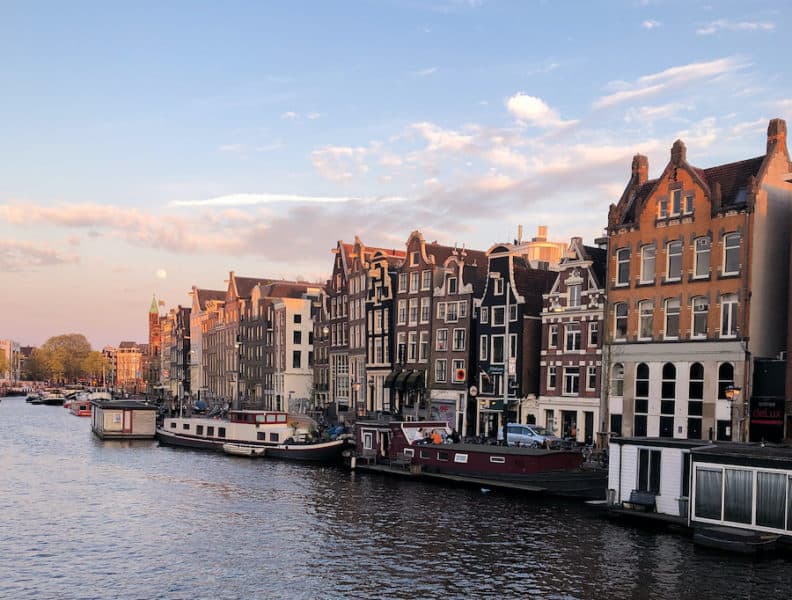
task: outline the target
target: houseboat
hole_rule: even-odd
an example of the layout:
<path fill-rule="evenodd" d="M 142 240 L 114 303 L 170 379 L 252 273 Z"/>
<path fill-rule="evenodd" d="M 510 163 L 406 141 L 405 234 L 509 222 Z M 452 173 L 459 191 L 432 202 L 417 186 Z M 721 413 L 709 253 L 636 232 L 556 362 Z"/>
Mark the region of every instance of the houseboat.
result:
<path fill-rule="evenodd" d="M 228 446 L 232 451 L 241 448 L 265 448 L 264 457 L 304 461 L 333 462 L 340 460 L 341 454 L 348 444 L 348 440 L 344 438 L 326 441 L 316 441 L 316 423 L 311 418 L 277 411 L 239 410 L 229 412 L 229 419 L 220 419 L 201 416 L 165 418 L 162 426 L 157 429 L 157 438 L 161 444 L 224 452 L 224 446 Z"/>
<path fill-rule="evenodd" d="M 408 473 L 415 476 L 530 492 L 587 499 L 604 499 L 608 473 L 603 469 L 585 465 L 582 453 L 577 451 L 499 446 L 494 445 L 451 442 L 454 434 L 445 421 L 358 421 L 355 428 L 356 446 L 352 466 L 357 469 L 396 473 Z M 435 443 L 439 436 L 442 443 Z"/>
<path fill-rule="evenodd" d="M 129 400 L 115 401 L 100 399 L 94 399 L 90 400 L 91 408 L 91 428 L 95 435 L 101 439 L 153 439 L 155 436 L 157 407 L 142 402 Z"/>
<path fill-rule="evenodd" d="M 779 544 L 792 544 L 792 448 L 786 446 L 664 438 L 613 438 L 610 442 L 609 478 L 606 510 L 609 515 L 672 525 L 693 536 L 694 542 L 700 545 L 743 553 L 752 553 L 774 549 Z"/>
<path fill-rule="evenodd" d="M 73 415 L 81 417 L 90 417 L 92 413 L 92 406 L 90 400 L 84 396 L 83 398 L 77 397 L 69 401 L 69 409 Z"/>

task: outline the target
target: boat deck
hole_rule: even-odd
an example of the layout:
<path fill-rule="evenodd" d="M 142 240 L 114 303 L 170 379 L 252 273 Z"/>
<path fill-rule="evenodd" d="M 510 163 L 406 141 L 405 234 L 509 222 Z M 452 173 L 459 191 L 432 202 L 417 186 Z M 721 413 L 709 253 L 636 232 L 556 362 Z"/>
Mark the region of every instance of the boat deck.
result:
<path fill-rule="evenodd" d="M 688 531 L 692 531 L 689 525 L 686 517 L 676 516 L 657 512 L 623 508 L 616 505 L 608 505 L 606 501 L 599 500 L 597 501 L 588 501 L 586 504 L 594 509 L 601 511 L 604 515 L 610 518 L 637 521 L 649 524 L 678 527 Z"/>

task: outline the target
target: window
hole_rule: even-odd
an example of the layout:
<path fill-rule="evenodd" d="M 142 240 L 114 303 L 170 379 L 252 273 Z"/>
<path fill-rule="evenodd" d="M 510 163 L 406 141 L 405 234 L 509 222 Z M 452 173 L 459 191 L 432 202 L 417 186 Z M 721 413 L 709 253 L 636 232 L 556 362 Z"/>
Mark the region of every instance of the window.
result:
<path fill-rule="evenodd" d="M 692 214 L 693 212 L 694 202 L 693 204 L 694 199 L 693 195 L 686 195 L 684 198 L 684 214 Z"/>
<path fill-rule="evenodd" d="M 371 450 L 373 447 L 373 435 L 371 432 L 367 432 L 363 434 L 363 445 L 364 449 Z"/>
<path fill-rule="evenodd" d="M 705 338 L 707 335 L 707 323 L 709 304 L 708 300 L 703 297 L 697 297 L 692 299 L 692 330 L 691 337 L 696 338 Z"/>
<path fill-rule="evenodd" d="M 489 317 L 489 311 L 488 307 L 481 307 L 480 316 L 480 321 L 483 325 L 489 322 L 488 315 Z"/>
<path fill-rule="evenodd" d="M 446 351 L 448 348 L 448 329 L 437 329 L 436 346 L 436 351 Z"/>
<path fill-rule="evenodd" d="M 295 350 L 292 354 L 292 368 L 298 369 L 301 368 L 301 351 L 299 350 Z"/>
<path fill-rule="evenodd" d="M 563 395 L 577 395 L 579 392 L 579 367 L 566 367 L 564 370 L 564 382 Z"/>
<path fill-rule="evenodd" d="M 293 321 L 295 324 L 299 324 L 303 321 L 301 319 L 302 315 L 300 314 L 294 314 L 293 317 Z"/>
<path fill-rule="evenodd" d="M 398 300 L 398 315 L 397 320 L 398 324 L 403 325 L 407 323 L 407 300 Z"/>
<path fill-rule="evenodd" d="M 407 292 L 408 290 L 407 284 L 408 278 L 408 277 L 407 273 L 401 273 L 399 276 L 399 287 L 398 291 L 401 292 Z"/>
<path fill-rule="evenodd" d="M 611 389 L 610 394 L 614 396 L 623 396 L 624 384 L 624 367 L 620 362 L 613 365 L 611 372 Z"/>
<path fill-rule="evenodd" d="M 636 373 L 635 390 L 634 411 L 635 415 L 634 428 L 634 435 L 641 437 L 647 435 L 647 419 L 648 407 L 649 385 L 649 366 L 643 362 L 637 365 Z"/>
<path fill-rule="evenodd" d="M 753 470 L 725 468 L 724 497 L 724 511 L 723 520 L 739 523 L 752 523 L 753 488 Z"/>
<path fill-rule="evenodd" d="M 558 345 L 558 325 L 554 324 L 550 324 L 548 328 L 549 348 L 556 348 Z"/>
<path fill-rule="evenodd" d="M 677 339 L 679 335 L 680 303 L 679 299 L 667 299 L 665 305 L 665 339 Z"/>
<path fill-rule="evenodd" d="M 465 361 L 462 359 L 452 359 L 453 378 L 454 382 L 459 383 L 465 383 Z"/>
<path fill-rule="evenodd" d="M 718 399 L 728 399 L 728 393 L 734 386 L 734 366 L 730 363 L 723 363 L 719 366 L 718 375 Z"/>
<path fill-rule="evenodd" d="M 676 367 L 671 363 L 664 363 L 662 370 L 661 393 L 661 408 L 660 429 L 659 433 L 660 437 L 673 437 L 674 417 L 676 390 Z"/>
<path fill-rule="evenodd" d="M 207 436 L 209 437 L 213 437 L 214 435 L 214 427 L 212 426 L 207 426 Z"/>
<path fill-rule="evenodd" d="M 419 361 L 423 362 L 428 360 L 429 350 L 429 331 L 421 331 L 420 334 L 419 357 Z"/>
<path fill-rule="evenodd" d="M 705 278 L 709 276 L 710 264 L 710 260 L 711 242 L 710 238 L 705 236 L 696 239 L 694 244 L 695 250 L 695 265 L 694 276 L 697 278 Z"/>
<path fill-rule="evenodd" d="M 418 265 L 420 261 L 420 252 L 418 251 L 412 251 L 410 254 L 410 265 L 413 266 Z"/>
<path fill-rule="evenodd" d="M 579 307 L 581 303 L 581 290 L 582 286 L 579 284 L 574 285 L 570 285 L 568 288 L 568 307 Z"/>
<path fill-rule="evenodd" d="M 196 434 L 199 435 L 203 435 L 203 426 L 201 425 L 196 425 Z"/>
<path fill-rule="evenodd" d="M 616 274 L 616 285 L 629 285 L 629 271 L 630 251 L 628 248 L 624 248 L 617 251 L 616 256 L 617 265 Z"/>
<path fill-rule="evenodd" d="M 491 358 L 490 362 L 494 364 L 503 364 L 505 359 L 504 344 L 504 335 L 493 335 L 491 338 L 492 347 L 491 354 Z"/>
<path fill-rule="evenodd" d="M 566 340 L 565 349 L 568 351 L 581 350 L 581 332 L 579 323 L 570 323 L 565 327 Z"/>
<path fill-rule="evenodd" d="M 589 346 L 595 347 L 598 345 L 599 337 L 599 322 L 589 322 Z"/>
<path fill-rule="evenodd" d="M 628 311 L 628 305 L 625 303 L 617 303 L 614 309 L 615 317 L 615 328 L 614 335 L 616 339 L 625 340 L 627 333 Z"/>
<path fill-rule="evenodd" d="M 447 380 L 447 363 L 446 359 L 439 359 L 435 361 L 435 381 L 438 383 L 445 383 Z"/>
<path fill-rule="evenodd" d="M 408 360 L 412 362 L 416 361 L 417 357 L 417 344 L 418 346 L 417 337 L 417 332 L 411 331 L 408 336 Z"/>
<path fill-rule="evenodd" d="M 410 293 L 414 293 L 418 292 L 419 288 L 420 278 L 420 272 L 414 271 L 409 274 L 410 276 Z"/>
<path fill-rule="evenodd" d="M 409 303 L 409 325 L 416 325 L 418 322 L 418 298 L 410 298 Z"/>
<path fill-rule="evenodd" d="M 557 370 L 556 366 L 548 366 L 548 370 L 547 389 L 555 389 L 557 384 Z"/>
<path fill-rule="evenodd" d="M 226 428 L 224 427 L 219 427 L 217 433 L 218 437 L 225 438 L 226 436 Z"/>
<path fill-rule="evenodd" d="M 296 344 L 301 344 L 302 342 L 302 332 L 300 331 L 294 331 L 293 334 L 293 343 Z"/>
<path fill-rule="evenodd" d="M 447 281 L 447 293 L 450 294 L 456 294 L 457 292 L 457 278 L 455 277 L 449 277 Z"/>
<path fill-rule="evenodd" d="M 492 326 L 503 326 L 505 323 L 504 317 L 505 313 L 505 307 L 501 306 L 497 306 L 492 308 Z"/>
<path fill-rule="evenodd" d="M 480 338 L 479 356 L 479 360 L 486 361 L 488 356 L 488 344 L 487 335 L 481 335 Z"/>
<path fill-rule="evenodd" d="M 731 233 L 724 236 L 724 248 L 723 275 L 729 275 L 738 274 L 740 270 L 740 245 L 741 237 L 739 233 Z"/>
<path fill-rule="evenodd" d="M 587 366 L 587 378 L 586 389 L 590 391 L 596 389 L 597 375 L 597 370 L 596 366 Z"/>
<path fill-rule="evenodd" d="M 701 363 L 696 362 L 690 366 L 689 385 L 689 391 L 688 396 L 690 400 L 703 400 L 704 386 L 704 369 Z"/>
<path fill-rule="evenodd" d="M 704 378 L 704 370 L 701 363 L 693 363 L 690 368 L 689 377 L 688 410 L 687 439 L 702 439 L 702 433 L 703 400 Z"/>
<path fill-rule="evenodd" d="M 446 308 L 447 306 L 445 302 L 441 302 L 437 304 L 437 318 L 440 320 L 445 320 L 446 316 Z"/>
<path fill-rule="evenodd" d="M 458 303 L 454 302 L 449 302 L 446 306 L 446 322 L 454 323 L 458 322 Z"/>
<path fill-rule="evenodd" d="M 653 335 L 653 323 L 654 303 L 651 301 L 642 301 L 639 305 L 639 330 L 638 339 L 651 339 Z"/>
<path fill-rule="evenodd" d="M 504 283 L 503 279 L 502 278 L 498 278 L 493 280 L 494 282 L 494 294 L 497 295 L 503 295 Z"/>
<path fill-rule="evenodd" d="M 190 428 L 190 424 L 186 423 L 184 423 L 183 426 L 183 430 L 189 430 Z"/>
<path fill-rule="evenodd" d="M 722 477 L 722 469 L 705 468 L 697 467 L 695 481 L 695 507 L 694 505 L 695 516 L 708 519 L 721 520 L 722 514 L 722 492 L 723 488 Z"/>
<path fill-rule="evenodd" d="M 464 301 L 459 301 L 458 305 L 459 309 L 459 319 L 463 319 L 467 317 L 468 302 L 467 300 L 462 300 Z"/>
<path fill-rule="evenodd" d="M 663 219 L 668 217 L 668 200 L 669 199 L 665 198 L 660 200 L 658 208 L 658 214 L 659 218 Z"/>
<path fill-rule="evenodd" d="M 639 449 L 638 481 L 637 490 L 656 494 L 660 494 L 661 451 L 657 450 Z"/>
<path fill-rule="evenodd" d="M 427 290 L 431 289 L 432 275 L 431 270 L 425 270 L 421 272 L 421 290 Z"/>
<path fill-rule="evenodd" d="M 517 305 L 512 303 L 509 307 L 509 321 L 512 322 L 516 322 L 518 317 Z"/>
<path fill-rule="evenodd" d="M 461 328 L 453 329 L 453 344 L 452 349 L 455 351 L 465 351 L 465 342 L 466 330 Z"/>
<path fill-rule="evenodd" d="M 680 214 L 682 207 L 682 203 L 681 190 L 673 190 L 671 193 L 671 215 L 676 216 Z"/>
<path fill-rule="evenodd" d="M 641 264 L 640 283 L 649 283 L 654 281 L 655 273 L 655 269 L 656 247 L 653 245 L 643 246 L 641 253 Z"/>
<path fill-rule="evenodd" d="M 509 358 L 516 359 L 517 355 L 517 334 L 509 334 Z"/>
<path fill-rule="evenodd" d="M 398 333 L 397 352 L 397 359 L 399 363 L 403 363 L 406 358 L 406 333 L 402 332 Z"/>
<path fill-rule="evenodd" d="M 721 297 L 721 326 L 720 337 L 735 337 L 737 334 L 737 296 L 734 294 L 728 294 Z"/>
<path fill-rule="evenodd" d="M 681 279 L 682 257 L 682 241 L 672 241 L 667 246 L 667 281 L 675 281 Z"/>
<path fill-rule="evenodd" d="M 428 323 L 430 319 L 430 303 L 431 299 L 428 297 L 424 297 L 420 299 L 421 308 L 420 309 L 420 323 Z"/>

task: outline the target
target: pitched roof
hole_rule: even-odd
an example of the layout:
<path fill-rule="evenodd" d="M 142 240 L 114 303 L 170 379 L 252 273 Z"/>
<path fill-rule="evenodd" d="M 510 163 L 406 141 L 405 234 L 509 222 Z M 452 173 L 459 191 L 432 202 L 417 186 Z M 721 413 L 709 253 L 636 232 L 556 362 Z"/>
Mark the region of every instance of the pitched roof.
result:
<path fill-rule="evenodd" d="M 749 159 L 717 166 L 705 169 L 695 169 L 712 190 L 715 183 L 719 183 L 721 188 L 721 206 L 740 204 L 745 203 L 745 194 L 740 195 L 740 191 L 748 187 L 750 178 L 757 176 L 766 156 L 764 155 Z"/>
<path fill-rule="evenodd" d="M 149 314 L 159 314 L 158 305 L 157 306 L 156 296 L 153 296 L 152 301 L 152 303 L 150 309 Z"/>
<path fill-rule="evenodd" d="M 226 295 L 225 291 L 202 289 L 196 289 L 197 299 L 200 310 L 205 310 L 207 302 L 212 301 L 225 301 Z"/>
<path fill-rule="evenodd" d="M 262 293 L 262 297 L 283 298 L 301 298 L 309 288 L 313 288 L 324 289 L 324 285 L 315 283 L 305 282 L 281 281 L 276 281 L 263 286 Z"/>
<path fill-rule="evenodd" d="M 270 278 L 256 278 L 235 276 L 234 279 L 235 279 L 238 297 L 243 298 L 249 298 L 254 287 L 259 284 L 266 284 L 270 283 L 274 280 Z"/>

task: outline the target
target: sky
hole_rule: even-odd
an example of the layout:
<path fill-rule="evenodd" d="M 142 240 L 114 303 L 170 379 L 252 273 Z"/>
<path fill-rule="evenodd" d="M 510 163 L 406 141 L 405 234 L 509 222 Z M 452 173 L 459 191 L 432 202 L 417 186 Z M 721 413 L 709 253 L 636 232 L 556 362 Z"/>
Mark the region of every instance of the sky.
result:
<path fill-rule="evenodd" d="M 225 290 L 229 274 L 323 281 L 330 275 L 335 242 L 359 237 L 370 246 L 402 248 L 411 232 L 419 229 L 427 240 L 484 250 L 515 238 L 520 224 L 529 238 L 539 225 L 548 225 L 550 239 L 563 242 L 576 235 L 590 242 L 603 232 L 610 204 L 617 202 L 628 180 L 632 155 L 648 155 L 651 177 L 660 175 L 676 138 L 685 141 L 689 163 L 704 168 L 764 154 L 768 120 L 779 116 L 792 123 L 791 12 L 783 1 L 616 0 L 612 1 L 381 0 L 332 2 L 185 1 L 59 2 L 0 1 L 0 275 L 0 337 L 35 346 L 61 333 L 84 333 L 96 349 L 125 340 L 147 342 L 147 315 L 154 294 L 169 307 L 191 304 L 191 287 Z"/>

